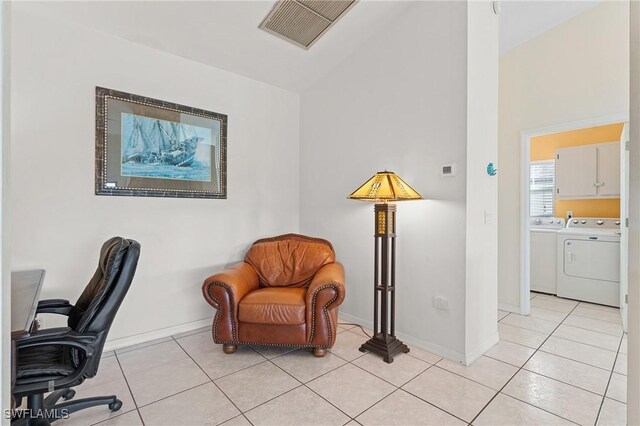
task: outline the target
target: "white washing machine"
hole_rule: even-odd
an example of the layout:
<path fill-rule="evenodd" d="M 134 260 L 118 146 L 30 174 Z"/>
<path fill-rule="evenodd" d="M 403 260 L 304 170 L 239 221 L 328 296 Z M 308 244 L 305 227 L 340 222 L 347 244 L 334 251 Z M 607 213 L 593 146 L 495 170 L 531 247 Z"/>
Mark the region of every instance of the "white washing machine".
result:
<path fill-rule="evenodd" d="M 569 220 L 566 227 L 558 232 L 557 259 L 557 295 L 561 297 L 618 307 L 620 302 L 620 219 L 573 218 Z"/>
<path fill-rule="evenodd" d="M 556 270 L 557 258 L 557 235 L 559 231 L 565 227 L 565 218 L 544 217 L 546 218 L 530 218 L 530 287 L 531 291 L 541 292 L 555 295 L 557 291 L 557 274 Z"/>

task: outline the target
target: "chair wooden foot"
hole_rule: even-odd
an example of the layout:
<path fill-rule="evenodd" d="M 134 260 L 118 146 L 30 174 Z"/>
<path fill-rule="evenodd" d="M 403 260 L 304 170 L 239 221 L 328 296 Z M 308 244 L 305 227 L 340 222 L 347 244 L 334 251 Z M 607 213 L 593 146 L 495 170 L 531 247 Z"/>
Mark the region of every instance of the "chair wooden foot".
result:
<path fill-rule="evenodd" d="M 323 357 L 326 355 L 327 351 L 327 349 L 325 348 L 314 348 L 313 351 L 314 356 L 317 357 Z"/>
<path fill-rule="evenodd" d="M 225 344 L 223 344 L 223 349 L 224 353 L 229 354 L 235 353 L 237 349 L 237 345 Z"/>

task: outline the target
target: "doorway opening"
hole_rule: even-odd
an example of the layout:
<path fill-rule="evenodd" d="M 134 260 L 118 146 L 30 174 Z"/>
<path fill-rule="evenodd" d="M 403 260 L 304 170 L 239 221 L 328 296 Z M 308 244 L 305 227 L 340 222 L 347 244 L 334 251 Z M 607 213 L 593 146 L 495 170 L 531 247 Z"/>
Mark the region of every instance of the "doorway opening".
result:
<path fill-rule="evenodd" d="M 521 233 L 522 248 L 520 314 L 530 315 L 532 293 L 561 297 L 606 306 L 620 307 L 621 321 L 626 332 L 626 264 L 628 243 L 625 220 L 628 215 L 628 163 L 626 114 L 619 114 L 522 132 Z M 576 242 L 575 233 L 583 234 L 587 242 L 604 243 L 587 245 Z M 596 260 L 606 256 L 597 266 L 586 254 L 596 256 Z M 597 231 L 594 236 L 589 234 L 591 227 Z M 580 230 L 572 233 L 571 228 Z M 605 233 L 613 237 L 607 239 Z"/>

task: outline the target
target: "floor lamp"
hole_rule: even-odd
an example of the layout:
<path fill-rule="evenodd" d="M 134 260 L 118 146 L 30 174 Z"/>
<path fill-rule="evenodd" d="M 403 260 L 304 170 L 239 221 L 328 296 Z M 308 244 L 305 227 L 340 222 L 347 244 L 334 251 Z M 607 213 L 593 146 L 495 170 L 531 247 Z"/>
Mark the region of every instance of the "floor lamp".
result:
<path fill-rule="evenodd" d="M 393 172 L 385 171 L 377 173 L 350 195 L 349 199 L 372 201 L 376 203 L 374 207 L 374 239 L 375 243 L 374 256 L 374 330 L 373 337 L 359 347 L 361 352 L 369 351 L 382 356 L 384 361 L 388 363 L 393 362 L 393 357 L 401 352 L 408 353 L 410 349 L 395 337 L 395 297 L 396 215 L 396 205 L 388 202 L 422 199 L 421 195 L 412 188 Z"/>

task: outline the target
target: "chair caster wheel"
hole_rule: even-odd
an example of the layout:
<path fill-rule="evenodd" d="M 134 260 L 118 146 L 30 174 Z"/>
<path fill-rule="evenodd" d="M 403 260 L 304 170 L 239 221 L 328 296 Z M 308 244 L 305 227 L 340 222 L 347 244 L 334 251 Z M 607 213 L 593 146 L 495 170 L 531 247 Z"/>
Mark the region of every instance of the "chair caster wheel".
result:
<path fill-rule="evenodd" d="M 73 398 L 76 395 L 76 391 L 72 389 L 68 389 L 62 396 L 62 398 L 65 400 L 69 400 Z"/>
<path fill-rule="evenodd" d="M 121 401 L 117 399 L 112 403 L 111 403 L 108 405 L 109 409 L 113 412 L 119 411 L 121 409 L 122 405 L 122 401 Z"/>

